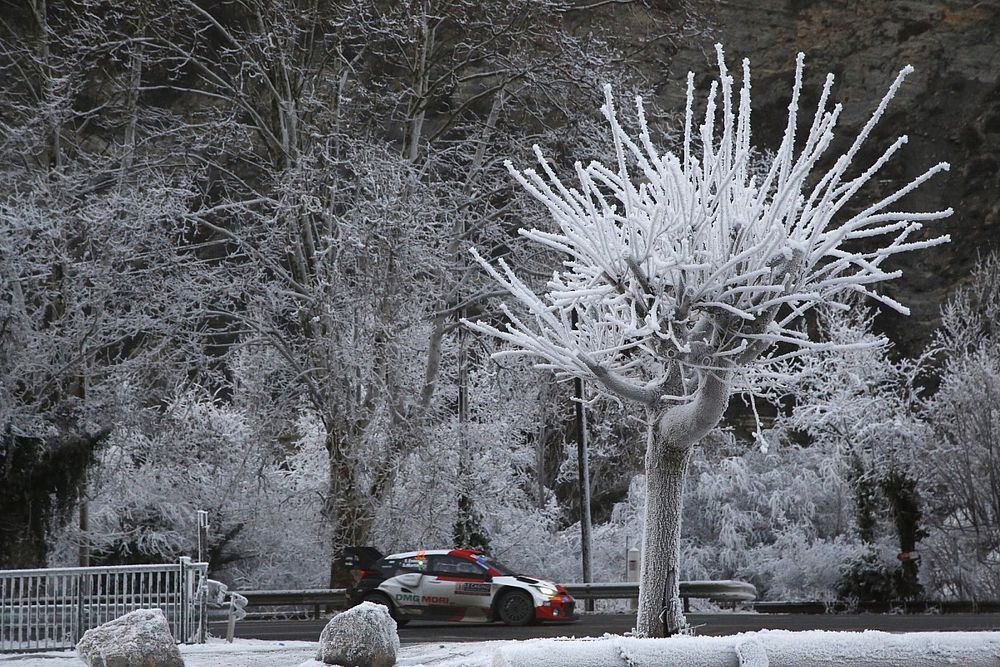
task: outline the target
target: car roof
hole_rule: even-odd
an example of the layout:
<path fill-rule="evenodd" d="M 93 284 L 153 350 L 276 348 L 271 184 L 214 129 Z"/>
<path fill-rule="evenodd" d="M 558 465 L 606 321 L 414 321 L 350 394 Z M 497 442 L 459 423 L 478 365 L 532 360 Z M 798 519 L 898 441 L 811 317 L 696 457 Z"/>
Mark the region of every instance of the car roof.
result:
<path fill-rule="evenodd" d="M 414 558 L 419 559 L 427 556 L 450 555 L 465 558 L 470 558 L 474 556 L 482 556 L 481 552 L 465 549 L 430 549 L 428 550 L 423 550 L 403 552 L 388 555 L 383 558 L 388 559 L 393 559 Z"/>

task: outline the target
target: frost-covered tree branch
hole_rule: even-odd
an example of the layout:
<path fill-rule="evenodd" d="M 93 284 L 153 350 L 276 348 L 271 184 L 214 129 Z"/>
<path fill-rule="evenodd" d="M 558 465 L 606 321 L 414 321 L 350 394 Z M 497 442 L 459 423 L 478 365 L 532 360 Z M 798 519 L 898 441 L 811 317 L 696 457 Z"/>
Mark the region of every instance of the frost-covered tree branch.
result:
<path fill-rule="evenodd" d="M 869 165 L 855 166 L 859 153 L 911 68 L 903 68 L 854 140 L 825 173 L 816 169 L 830 148 L 842 107 L 829 104 L 834 76 L 827 76 L 806 136 L 797 136 L 804 56 L 798 55 L 784 139 L 762 173 L 755 169 L 751 132 L 749 61 L 742 62 L 742 87 L 737 91 L 718 45 L 719 79 L 711 85 L 700 127 L 694 128 L 694 77 L 689 74 L 682 152 L 662 152 L 654 145 L 641 98 L 636 99 L 638 133 L 628 133 L 619 118 L 609 86 L 602 112 L 609 126 L 614 161 L 573 164 L 573 184 L 534 146 L 540 170 L 508 168 L 515 179 L 547 209 L 554 223 L 553 229 L 521 229 L 519 234 L 563 258 L 539 294 L 500 259 L 494 264 L 473 250 L 474 259 L 518 302 L 518 310 L 502 304 L 503 322 L 465 321 L 473 330 L 497 338 L 509 347 L 493 356 L 526 355 L 559 374 L 596 380 L 602 392 L 643 404 L 650 426 L 646 452 L 647 494 L 637 631 L 641 634 L 672 634 L 685 626 L 677 589 L 681 495 L 691 448 L 721 420 L 736 380 L 752 370 L 786 369 L 788 361 L 813 352 L 866 348 L 877 341 L 813 341 L 800 321 L 816 305 L 845 310 L 860 292 L 905 315 L 907 309 L 873 287 L 902 274 L 883 265 L 893 256 L 947 242 L 948 236 L 918 237 L 924 223 L 949 216 L 952 210 L 912 213 L 892 209 L 899 200 L 949 165 L 941 162 L 872 205 L 859 204 L 855 196 L 907 142 L 903 135 Z"/>
<path fill-rule="evenodd" d="M 495 268 L 477 253 L 474 257 L 528 310 L 525 317 L 506 310 L 507 320 L 502 328 L 478 321 L 469 326 L 504 340 L 513 348 L 500 354 L 530 354 L 540 359 L 540 366 L 598 379 L 600 373 L 638 374 L 655 384 L 658 378 L 636 362 L 641 357 L 672 360 L 686 368 L 722 371 L 758 360 L 765 351 L 779 344 L 785 357 L 831 346 L 808 339 L 796 325 L 804 313 L 822 302 L 845 308 L 850 295 L 861 292 L 906 315 L 907 308 L 873 289 L 877 283 L 900 277 L 901 271 L 883 268 L 891 256 L 947 242 L 948 237 L 916 238 L 924 223 L 949 216 L 952 210 L 918 213 L 895 211 L 889 207 L 948 165 L 941 162 L 878 202 L 863 207 L 854 203 L 855 196 L 908 140 L 904 134 L 857 176 L 848 175 L 862 147 L 911 68 L 903 69 L 852 144 L 825 174 L 815 174 L 816 164 L 828 151 L 842 107 L 828 104 L 834 76 L 827 76 L 811 125 L 804 138 L 796 135 L 804 58 L 799 54 L 784 138 L 763 175 L 752 169 L 749 63 L 743 60 L 743 86 L 737 91 L 719 48 L 719 80 L 712 85 L 700 127 L 694 128 L 694 85 L 689 75 L 683 154 L 661 153 L 653 144 L 641 99 L 636 99 L 639 133 L 632 137 L 621 124 L 609 88 L 602 111 L 609 125 L 616 163 L 574 164 L 575 184 L 568 183 L 536 146 L 540 170 L 508 168 L 521 185 L 550 211 L 555 230 L 521 229 L 520 234 L 565 256 L 563 268 L 553 273 L 542 294 L 537 294 L 502 261 Z M 698 355 L 692 355 L 692 334 L 698 321 L 705 330 Z M 577 310 L 581 324 L 571 327 L 569 312 Z M 860 212 L 845 215 L 849 202 Z M 857 240 L 865 239 L 867 249 L 857 249 Z"/>

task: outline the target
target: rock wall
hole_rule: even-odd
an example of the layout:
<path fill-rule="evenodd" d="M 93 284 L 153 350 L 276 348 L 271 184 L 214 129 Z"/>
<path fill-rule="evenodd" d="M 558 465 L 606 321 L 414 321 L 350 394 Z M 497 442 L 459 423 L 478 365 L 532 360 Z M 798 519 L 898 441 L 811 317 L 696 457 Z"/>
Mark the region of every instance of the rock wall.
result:
<path fill-rule="evenodd" d="M 926 342 L 949 291 L 967 276 L 978 255 L 1000 246 L 1000 2 L 889 0 L 719 0 L 701 5 L 715 32 L 696 49 L 683 49 L 675 55 L 669 73 L 661 79 L 660 93 L 667 108 L 682 108 L 686 71 L 696 71 L 699 87 L 707 87 L 714 68 L 713 40 L 723 42 L 733 70 L 743 56 L 751 58 L 756 142 L 767 147 L 776 147 L 784 126 L 796 52 L 807 54 L 803 110 L 813 105 L 826 72 L 835 73 L 834 100 L 845 104 L 837 139 L 842 147 L 865 121 L 900 68 L 909 63 L 917 70 L 910 75 L 857 164 L 868 164 L 899 134 L 909 134 L 910 142 L 883 172 L 879 183 L 859 194 L 858 202 L 870 201 L 916 176 L 940 160 L 952 163 L 951 172 L 939 175 L 897 206 L 902 210 L 935 210 L 952 206 L 956 215 L 941 223 L 933 223 L 928 233 L 950 232 L 953 243 L 904 257 L 896 263 L 905 276 L 882 290 L 912 308 L 910 319 L 886 312 L 880 321 L 906 354 L 915 352 Z"/>

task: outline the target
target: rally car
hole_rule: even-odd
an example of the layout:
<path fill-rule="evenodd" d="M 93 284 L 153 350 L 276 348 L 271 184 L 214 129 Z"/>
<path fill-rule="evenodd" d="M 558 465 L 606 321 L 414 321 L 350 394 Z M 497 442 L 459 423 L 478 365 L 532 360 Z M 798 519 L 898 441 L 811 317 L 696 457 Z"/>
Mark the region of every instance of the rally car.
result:
<path fill-rule="evenodd" d="M 574 600 L 560 584 L 521 575 L 488 556 L 474 550 L 428 550 L 405 552 L 384 556 L 371 547 L 345 549 L 345 562 L 349 567 L 360 570 L 360 580 L 346 592 L 352 605 L 367 601 L 385 605 L 399 626 L 413 619 L 460 621 L 501 621 L 509 625 L 524 625 L 545 620 L 562 621 L 576 620 Z"/>

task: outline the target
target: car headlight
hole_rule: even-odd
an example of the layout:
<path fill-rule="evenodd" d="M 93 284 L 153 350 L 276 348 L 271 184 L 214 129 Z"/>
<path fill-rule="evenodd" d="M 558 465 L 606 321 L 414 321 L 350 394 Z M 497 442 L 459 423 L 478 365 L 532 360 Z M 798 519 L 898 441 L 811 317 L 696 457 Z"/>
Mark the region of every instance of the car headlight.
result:
<path fill-rule="evenodd" d="M 552 596 L 556 595 L 557 591 L 555 589 L 545 586 L 539 586 L 538 589 L 542 594 L 548 596 Z"/>

